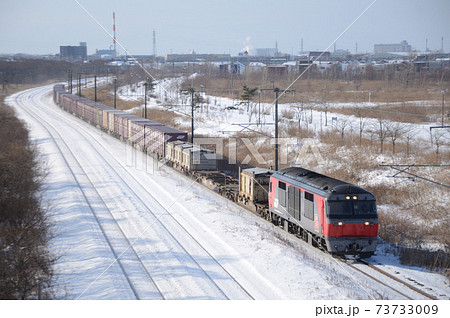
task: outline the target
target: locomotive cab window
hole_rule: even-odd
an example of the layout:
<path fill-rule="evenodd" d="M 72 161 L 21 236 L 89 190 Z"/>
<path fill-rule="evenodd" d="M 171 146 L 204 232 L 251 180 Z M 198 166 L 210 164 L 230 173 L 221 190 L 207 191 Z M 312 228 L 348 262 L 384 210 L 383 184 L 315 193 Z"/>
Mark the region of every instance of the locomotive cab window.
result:
<path fill-rule="evenodd" d="M 372 215 L 376 214 L 376 206 L 375 201 L 355 201 L 354 200 L 353 205 L 354 214 L 363 216 Z"/>
<path fill-rule="evenodd" d="M 330 218 L 345 218 L 351 216 L 357 218 L 366 218 L 370 217 L 375 218 L 377 217 L 376 206 L 376 202 L 372 200 L 350 201 L 329 201 L 328 206 L 327 213 Z"/>
<path fill-rule="evenodd" d="M 350 216 L 353 214 L 352 211 L 352 202 L 350 201 L 331 201 L 333 202 L 329 202 L 329 205 L 328 214 L 330 217 L 343 216 Z"/>

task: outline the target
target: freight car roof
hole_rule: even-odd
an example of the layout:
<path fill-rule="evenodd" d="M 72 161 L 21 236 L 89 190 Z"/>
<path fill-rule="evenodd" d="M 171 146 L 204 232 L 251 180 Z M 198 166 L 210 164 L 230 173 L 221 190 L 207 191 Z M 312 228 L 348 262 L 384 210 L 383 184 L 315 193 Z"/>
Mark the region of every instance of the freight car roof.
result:
<path fill-rule="evenodd" d="M 262 175 L 267 175 L 269 178 L 271 174 L 272 176 L 273 171 L 265 168 L 261 168 L 257 167 L 256 168 L 252 168 L 244 169 L 242 171 L 243 173 L 247 173 L 251 175 L 252 175 L 254 172 L 255 176 Z"/>
<path fill-rule="evenodd" d="M 274 174 L 275 178 L 278 175 L 284 176 L 294 180 L 302 184 L 305 184 L 313 188 L 317 189 L 326 193 L 335 193 L 339 194 L 352 193 L 354 194 L 359 193 L 368 193 L 367 191 L 354 185 L 350 184 L 346 182 L 323 175 L 313 171 L 298 167 L 291 167 L 289 168 L 281 169 Z"/>

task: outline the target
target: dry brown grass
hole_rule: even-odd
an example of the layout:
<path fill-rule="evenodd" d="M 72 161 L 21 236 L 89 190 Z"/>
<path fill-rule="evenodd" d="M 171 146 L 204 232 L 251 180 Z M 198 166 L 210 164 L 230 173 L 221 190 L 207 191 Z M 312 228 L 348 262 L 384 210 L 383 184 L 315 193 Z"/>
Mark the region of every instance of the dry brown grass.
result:
<path fill-rule="evenodd" d="M 153 121 L 155 121 L 172 127 L 176 127 L 177 125 L 176 119 L 180 117 L 181 115 L 174 114 L 173 112 L 166 110 L 161 107 L 161 109 L 151 108 L 149 107 L 147 110 L 147 118 Z M 111 107 L 114 107 L 114 102 L 113 89 L 112 85 L 105 85 L 97 88 L 97 100 L 98 102 Z M 143 100 L 139 101 L 134 100 L 130 101 L 123 100 L 116 96 L 116 108 L 120 110 L 128 110 L 143 105 Z M 90 100 L 94 100 L 95 96 L 94 88 L 82 89 L 82 95 Z M 138 116 L 144 117 L 144 109 L 133 112 Z"/>
<path fill-rule="evenodd" d="M 383 80 L 361 80 L 353 81 L 322 79 L 315 78 L 311 79 L 303 78 L 292 83 L 294 79 L 288 77 L 273 82 L 264 80 L 262 76 L 241 76 L 233 75 L 233 80 L 229 77 L 216 78 L 203 76 L 198 77 L 193 81 L 194 86 L 203 85 L 208 94 L 233 98 L 239 98 L 242 94 L 242 86 L 265 88 L 278 87 L 282 89 L 288 87 L 295 90 L 295 94 L 288 93 L 280 97 L 280 103 L 295 103 L 302 102 L 313 105 L 325 103 L 361 103 L 369 101 L 369 91 L 370 93 L 370 102 L 383 103 L 383 105 L 364 109 L 364 117 L 385 119 L 406 123 L 412 123 L 435 122 L 440 120 L 442 111 L 441 104 L 441 88 L 450 89 L 449 82 L 439 82 L 431 78 L 425 81 L 419 77 L 411 81 L 407 86 L 399 80 L 391 80 L 388 84 Z M 358 110 L 350 108 L 330 108 L 329 112 L 358 116 Z M 274 103 L 275 94 L 270 91 L 263 91 L 260 97 L 263 103 Z M 294 114 L 286 113 L 286 118 L 292 118 Z M 427 101 L 425 105 L 417 101 Z M 259 96 L 255 96 L 253 100 L 258 100 Z M 318 110 L 323 110 L 320 105 Z"/>
<path fill-rule="evenodd" d="M 289 88 L 295 90 L 295 94 L 288 93 L 282 97 L 284 102 L 297 102 L 301 98 L 317 100 L 325 99 L 328 102 L 367 102 L 369 99 L 369 91 L 371 102 L 384 103 L 404 102 L 422 100 L 430 100 L 441 101 L 441 88 L 450 88 L 448 82 L 442 87 L 435 81 L 430 80 L 426 83 L 422 83 L 417 81 L 413 82 L 406 87 L 397 81 L 393 81 L 389 83 L 387 89 L 385 80 L 366 80 L 350 81 L 331 79 L 308 79 L 304 78 L 297 80 L 288 77 L 274 81 L 264 80 L 263 76 L 248 76 L 235 74 L 233 77 L 216 77 L 198 76 L 193 81 L 194 87 L 199 87 L 203 85 L 204 89 L 208 91 L 208 94 L 221 96 L 232 97 L 231 93 L 232 89 L 235 97 L 239 96 L 242 92 L 242 86 L 246 85 L 250 87 L 266 88 L 278 87 L 281 89 Z M 274 93 L 267 91 L 262 93 L 262 101 L 267 102 L 272 102 L 274 98 Z M 189 85 L 193 84 L 189 81 Z"/>
<path fill-rule="evenodd" d="M 114 107 L 114 100 L 113 85 L 106 85 L 104 86 L 97 87 L 97 102 L 98 102 L 111 107 Z M 134 101 L 125 101 L 121 99 L 117 96 L 116 99 L 116 108 L 120 110 L 125 110 L 140 106 L 144 102 Z M 91 100 L 95 100 L 95 92 L 94 88 L 82 88 L 82 96 L 87 98 Z"/>

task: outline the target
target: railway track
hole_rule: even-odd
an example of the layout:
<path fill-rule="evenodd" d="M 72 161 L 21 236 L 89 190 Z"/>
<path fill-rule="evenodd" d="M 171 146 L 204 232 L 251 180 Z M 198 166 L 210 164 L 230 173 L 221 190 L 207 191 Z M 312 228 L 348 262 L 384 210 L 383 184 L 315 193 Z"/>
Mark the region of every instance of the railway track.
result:
<path fill-rule="evenodd" d="M 125 177 L 117 174 L 120 179 L 126 184 L 129 191 L 134 194 L 137 200 L 154 216 L 157 223 L 168 232 L 171 237 L 194 263 L 201 269 L 211 282 L 220 292 L 226 299 L 230 299 L 226 292 L 218 285 L 224 285 L 223 279 L 217 282 L 211 277 L 213 273 L 216 275 L 220 272 L 230 279 L 242 292 L 242 298 L 249 299 L 254 299 L 252 295 L 239 283 L 237 279 L 230 274 L 225 267 L 221 265 L 219 261 L 211 254 L 208 251 L 172 214 L 169 210 L 176 202 L 176 199 L 170 207 L 166 207 L 160 201 L 147 190 L 145 185 L 135 178 L 121 162 L 114 157 L 102 143 L 98 143 L 97 146 L 101 147 L 104 151 L 109 153 L 117 165 L 121 165 L 126 176 L 132 179 L 137 185 L 141 189 L 146 193 L 159 208 L 158 212 L 152 212 L 156 209 L 154 205 L 150 209 L 150 204 L 145 201 L 138 195 L 134 189 L 136 187 L 131 187 L 125 181 Z M 111 162 L 104 160 L 105 165 L 116 171 Z M 170 230 L 167 220 L 168 217 L 174 223 Z M 195 247 L 185 247 L 189 241 L 194 242 Z M 212 261 L 211 265 L 205 264 L 205 257 Z M 160 221 L 163 216 L 165 217 L 164 222 Z M 178 237 L 172 234 L 176 231 Z M 179 204 L 177 208 L 183 208 Z M 197 182 L 193 179 L 192 183 Z M 83 137 L 89 143 L 90 141 Z M 179 237 L 182 232 L 182 238 Z M 80 129 L 84 129 L 82 126 Z M 156 183 L 154 186 L 158 186 Z"/>
<path fill-rule="evenodd" d="M 40 119 L 35 121 L 51 136 L 57 149 L 67 166 L 74 181 L 79 188 L 87 206 L 92 214 L 114 257 L 114 261 L 105 271 L 115 263 L 117 263 L 122 271 L 126 280 L 136 299 L 141 299 L 149 297 L 152 299 L 166 299 L 154 281 L 150 273 L 135 250 L 119 224 L 114 217 L 111 211 L 72 150 L 61 134 L 49 121 L 45 119 L 30 107 L 26 110 L 36 118 Z M 154 286 L 154 292 L 149 294 L 139 290 L 143 284 L 149 284 Z M 112 239 L 108 233 L 112 231 L 121 233 L 122 242 L 118 242 L 116 238 Z M 130 265 L 133 262 L 137 263 L 145 274 L 136 276 L 135 272 L 136 266 Z M 17 105 L 26 105 L 27 101 L 22 101 L 19 94 L 16 98 Z M 107 225 L 100 220 L 106 217 L 114 222 Z M 85 291 L 77 297 L 82 297 Z M 133 275 L 129 274 L 133 271 Z"/>
<path fill-rule="evenodd" d="M 344 263 L 349 266 L 353 269 L 400 295 L 405 298 L 409 300 L 416 300 L 418 295 L 425 297 L 424 299 L 433 300 L 437 300 L 438 298 L 429 294 L 410 284 L 404 281 L 370 263 L 364 260 L 360 259 L 353 264 L 346 262 Z M 383 280 L 379 277 L 374 277 L 376 276 L 371 274 L 366 270 L 369 269 L 373 271 L 385 278 Z M 360 268 L 356 265 L 361 264 L 366 268 Z M 405 292 L 405 287 L 408 289 Z"/>
<path fill-rule="evenodd" d="M 362 263 L 374 270 L 391 279 L 402 284 L 415 292 L 420 294 L 431 300 L 437 300 L 437 298 L 425 292 L 406 282 L 392 275 L 387 272 L 382 270 L 376 266 L 364 260 L 360 260 L 358 261 Z"/>
<path fill-rule="evenodd" d="M 164 205 L 155 198 L 149 191 L 145 190 L 146 187 L 127 170 L 120 161 L 116 159 L 102 143 L 98 141 L 93 145 L 94 138 L 88 138 L 83 134 L 78 134 L 81 138 L 92 146 L 103 160 L 104 167 L 109 167 L 108 171 L 114 171 L 116 179 L 120 180 L 123 185 L 126 185 L 127 190 L 153 218 L 153 223 L 157 223 L 159 227 L 163 228 L 165 232 L 169 234 L 171 239 L 184 254 L 184 259 L 188 258 L 203 274 L 220 294 L 215 298 L 222 299 L 231 299 L 227 294 L 227 291 L 232 290 L 233 298 L 239 295 L 238 299 L 254 299 L 252 295 L 223 267 L 217 259 L 213 257 L 201 243 L 197 241 L 181 223 L 176 220 Z M 150 272 L 139 257 L 139 251 L 136 251 L 133 245 L 140 237 L 133 241 L 129 240 L 117 221 L 114 221 L 126 242 L 123 248 L 124 252 L 120 254 L 114 248 L 110 242 L 110 246 L 119 265 L 123 263 L 121 259 L 122 254 L 130 250 L 138 260 L 147 273 L 159 296 L 151 299 L 166 299 L 162 290 L 167 290 L 168 286 L 159 288 L 158 283 L 153 280 Z M 90 173 L 84 169 L 83 173 L 91 187 L 95 189 L 97 197 L 101 202 L 103 209 L 109 211 L 109 219 L 116 219 L 102 196 L 95 187 L 94 183 L 89 177 Z M 70 153 L 74 157 L 78 167 L 82 169 L 81 165 L 74 152 L 57 131 L 58 139 L 63 140 L 65 151 Z M 41 125 L 53 136 L 56 130 L 51 123 L 41 117 L 32 110 L 28 109 L 36 117 L 54 129 L 53 135 L 46 126 L 41 123 Z M 142 199 L 142 190 L 139 194 L 133 189 L 137 187 L 129 186 L 130 180 L 138 187 L 144 190 L 145 194 L 150 200 Z M 60 115 L 50 108 L 43 104 L 40 105 L 46 108 L 51 115 L 60 120 Z M 93 135 L 80 124 L 71 121 L 70 124 L 75 125 L 81 130 L 93 137 Z M 130 286 L 137 299 L 141 298 L 136 290 L 133 283 L 129 281 Z M 102 226 L 99 220 L 101 218 L 96 217 L 98 223 L 106 239 L 107 237 L 106 231 Z M 111 157 L 111 162 L 103 158 L 104 153 L 108 153 Z M 122 269 L 128 281 L 130 279 L 123 267 Z M 218 276 L 222 278 L 218 280 L 213 279 L 212 276 Z M 81 187 L 82 181 L 77 179 L 77 184 Z M 168 227 L 167 217 L 172 221 Z M 75 177 L 76 173 L 73 170 L 71 174 Z M 177 232 L 177 237 L 171 233 L 172 232 Z M 64 151 L 60 149 L 61 156 Z M 88 202 L 87 196 L 85 196 L 86 202 Z M 160 220 L 164 217 L 164 223 Z M 204 261 L 209 258 L 209 262 Z M 229 279 L 222 279 L 225 277 Z M 107 239 L 108 242 L 112 241 Z"/>

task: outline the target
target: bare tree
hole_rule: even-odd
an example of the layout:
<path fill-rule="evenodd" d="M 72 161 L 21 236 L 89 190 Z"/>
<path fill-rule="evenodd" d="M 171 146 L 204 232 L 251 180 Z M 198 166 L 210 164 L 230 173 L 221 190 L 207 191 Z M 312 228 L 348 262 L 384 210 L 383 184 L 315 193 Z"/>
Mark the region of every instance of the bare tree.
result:
<path fill-rule="evenodd" d="M 436 149 L 436 161 L 439 162 L 440 160 L 440 149 L 442 146 L 450 141 L 450 129 L 447 129 L 444 128 L 440 129 L 435 129 L 430 131 L 431 138 L 432 144 Z"/>
<path fill-rule="evenodd" d="M 384 147 L 384 142 L 388 136 L 388 132 L 386 128 L 387 121 L 381 118 L 378 118 L 376 123 L 374 125 L 374 127 L 373 127 L 376 134 L 380 143 L 380 153 L 383 153 Z"/>
<path fill-rule="evenodd" d="M 324 86 L 324 87 L 321 92 L 320 105 L 324 108 L 325 112 L 325 128 L 327 125 L 327 118 L 329 105 L 328 101 L 328 97 L 329 91 L 328 86 Z"/>
<path fill-rule="evenodd" d="M 392 153 L 395 154 L 395 147 L 397 139 L 401 137 L 406 130 L 406 127 L 404 123 L 398 122 L 386 122 L 385 126 L 387 137 L 389 137 L 392 143 Z"/>
<path fill-rule="evenodd" d="M 351 122 L 347 119 L 341 119 L 336 122 L 336 127 L 340 133 L 342 141 L 343 143 L 344 139 L 344 135 L 347 128 L 351 127 Z"/>
<path fill-rule="evenodd" d="M 360 90 L 359 89 L 362 83 L 361 79 L 358 78 L 354 80 L 354 83 L 356 90 Z"/>
<path fill-rule="evenodd" d="M 364 128 L 367 122 L 367 118 L 363 116 L 363 110 L 360 108 L 358 108 L 355 110 L 359 120 L 359 145 L 361 148 L 362 142 L 362 137 L 364 130 Z"/>
<path fill-rule="evenodd" d="M 407 124 L 405 128 L 404 135 L 404 136 L 406 140 L 406 147 L 407 147 L 406 151 L 406 155 L 409 156 L 410 154 L 410 145 L 412 140 L 418 132 L 414 125 L 410 124 Z"/>
<path fill-rule="evenodd" d="M 400 72 L 399 70 L 399 81 L 403 84 L 405 88 L 408 88 L 410 84 L 414 79 L 415 75 L 414 66 L 414 64 L 410 63 L 406 64 L 406 63 L 399 65 Z"/>

